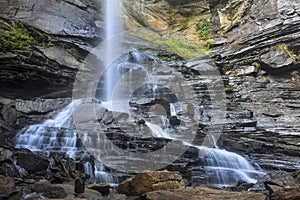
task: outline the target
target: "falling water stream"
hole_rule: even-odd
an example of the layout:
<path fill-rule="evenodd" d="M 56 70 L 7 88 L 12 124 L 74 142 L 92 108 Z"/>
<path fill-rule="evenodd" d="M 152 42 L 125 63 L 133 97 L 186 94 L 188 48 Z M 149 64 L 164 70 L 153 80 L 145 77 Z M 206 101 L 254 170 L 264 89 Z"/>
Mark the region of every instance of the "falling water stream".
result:
<path fill-rule="evenodd" d="M 75 158 L 76 152 L 80 150 L 85 150 L 85 147 L 79 145 L 79 138 L 72 122 L 72 112 L 74 108 L 80 104 L 80 101 L 73 101 L 52 119 L 49 119 L 40 124 L 30 126 L 25 130 L 21 132 L 17 140 L 16 147 L 24 147 L 36 151 L 59 151 L 66 152 L 70 157 Z M 253 167 L 246 159 L 239 155 L 228 151 L 215 148 L 211 149 L 207 149 L 208 153 L 205 159 L 206 161 L 204 168 L 212 177 L 209 184 L 219 186 L 230 186 L 234 185 L 240 180 L 247 182 L 254 183 L 263 173 L 260 169 Z M 120 67 L 125 63 L 118 63 L 117 65 L 109 67 L 105 74 L 104 83 L 105 91 L 98 97 L 103 101 L 101 106 L 113 111 L 124 112 L 129 112 L 129 105 L 126 99 L 122 100 L 118 103 L 114 102 L 114 106 L 112 106 L 112 101 L 114 86 L 121 72 Z M 122 31 L 121 17 L 121 1 L 117 0 L 105 0 L 105 38 L 107 39 Z M 85 173 L 89 174 L 97 183 L 109 183 L 116 184 L 117 180 L 112 177 L 106 170 L 105 166 L 100 161 L 93 166 L 90 162 L 84 163 Z M 179 140 L 173 134 L 169 134 L 167 126 L 162 127 L 150 122 L 146 121 L 146 124 L 151 130 L 153 137 L 165 138 L 175 140 Z M 119 48 L 119 44 L 114 42 L 109 45 L 105 52 L 105 59 L 111 59 L 111 54 L 114 49 Z M 131 51 L 129 62 L 138 63 L 142 63 L 142 58 L 137 51 Z M 177 115 L 175 106 L 170 102 L 170 115 L 176 117 Z M 198 146 L 182 141 L 184 145 L 190 146 L 202 150 L 207 147 Z M 91 140 L 86 132 L 81 140 Z M 152 92 L 155 93 L 158 85 L 152 85 Z M 152 72 L 147 72 L 149 77 Z"/>

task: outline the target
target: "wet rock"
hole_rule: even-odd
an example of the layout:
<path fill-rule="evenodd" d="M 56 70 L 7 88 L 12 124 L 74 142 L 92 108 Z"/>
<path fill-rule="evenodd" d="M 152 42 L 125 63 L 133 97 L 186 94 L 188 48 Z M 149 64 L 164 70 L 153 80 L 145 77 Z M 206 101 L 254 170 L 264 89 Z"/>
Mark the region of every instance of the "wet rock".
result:
<path fill-rule="evenodd" d="M 180 125 L 181 124 L 181 120 L 180 120 L 175 116 L 171 116 L 169 119 L 170 126 L 171 125 Z"/>
<path fill-rule="evenodd" d="M 218 189 L 214 189 L 202 187 L 197 188 L 181 190 L 161 191 L 163 190 L 151 192 L 145 194 L 144 197 L 147 200 L 171 200 L 175 199 L 186 200 L 192 200 L 190 199 L 197 200 L 213 200 L 218 199 L 223 200 L 227 199 L 238 200 L 249 200 L 253 199 L 260 200 L 265 200 L 266 196 L 265 195 L 261 193 L 251 192 L 235 192 Z"/>
<path fill-rule="evenodd" d="M 17 156 L 17 164 L 28 171 L 29 172 L 33 173 L 40 172 L 44 172 L 47 170 L 49 163 L 49 161 L 44 159 L 37 155 L 29 151 L 25 152 L 26 151 L 21 151 L 16 154 Z"/>
<path fill-rule="evenodd" d="M 113 122 L 114 118 L 114 116 L 113 112 L 109 111 L 105 113 L 104 116 L 101 121 L 105 124 L 107 125 Z"/>
<path fill-rule="evenodd" d="M 33 185 L 33 189 L 32 187 L 33 192 L 40 193 L 44 196 L 50 198 L 65 198 L 67 195 L 65 191 L 62 187 L 54 185 L 53 185 L 49 182 L 45 180 L 41 180 Z"/>
<path fill-rule="evenodd" d="M 15 183 L 13 179 L 14 178 L 8 177 L 7 177 L 0 175 L 0 194 L 7 193 L 8 193 L 12 192 L 15 188 Z"/>
<path fill-rule="evenodd" d="M 147 192 L 158 190 L 162 190 L 181 189 L 185 187 L 185 183 L 179 172 L 159 171 L 147 171 L 125 181 L 118 185 L 117 190 L 120 193 L 132 196 L 140 195 Z"/>

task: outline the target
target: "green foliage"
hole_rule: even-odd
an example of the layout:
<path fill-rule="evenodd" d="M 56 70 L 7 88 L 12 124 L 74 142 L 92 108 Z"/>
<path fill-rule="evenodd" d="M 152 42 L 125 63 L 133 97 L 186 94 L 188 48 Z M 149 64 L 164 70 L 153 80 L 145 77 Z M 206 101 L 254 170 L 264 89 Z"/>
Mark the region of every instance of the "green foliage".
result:
<path fill-rule="evenodd" d="M 214 40 L 211 38 L 205 40 L 205 45 L 206 43 L 207 48 L 211 48 L 209 47 L 214 44 Z"/>
<path fill-rule="evenodd" d="M 66 48 L 67 51 L 73 53 L 71 52 L 76 52 L 76 49 L 72 47 L 70 47 Z"/>
<path fill-rule="evenodd" d="M 289 48 L 286 44 L 282 43 L 280 45 L 279 43 L 276 47 L 276 49 L 283 51 L 287 53 L 291 59 L 293 63 L 296 63 L 297 61 L 296 56 L 294 54 L 293 50 L 289 49 Z"/>
<path fill-rule="evenodd" d="M 4 47 L 16 49 L 20 49 L 29 48 L 33 45 L 39 44 L 38 43 L 38 41 L 31 35 L 30 35 L 29 31 L 25 28 L 23 24 L 18 24 L 17 26 L 10 30 L 5 30 L 1 29 L 0 31 L 3 35 L 4 33 L 4 37 L 1 37 L 2 42 Z"/>
<path fill-rule="evenodd" d="M 182 23 L 182 29 L 187 29 L 189 24 L 189 19 L 184 19 Z"/>
<path fill-rule="evenodd" d="M 203 40 L 208 39 L 212 33 L 212 25 L 207 18 L 204 18 L 200 20 L 196 25 L 196 29 L 198 33 L 199 38 Z"/>
<path fill-rule="evenodd" d="M 208 48 L 204 48 L 197 44 L 185 39 L 185 38 L 172 35 L 166 38 L 162 38 L 158 36 L 146 34 L 131 33 L 133 35 L 160 45 L 164 45 L 169 47 L 169 50 L 183 57 L 188 58 L 192 58 L 204 55 L 210 53 L 210 50 Z"/>

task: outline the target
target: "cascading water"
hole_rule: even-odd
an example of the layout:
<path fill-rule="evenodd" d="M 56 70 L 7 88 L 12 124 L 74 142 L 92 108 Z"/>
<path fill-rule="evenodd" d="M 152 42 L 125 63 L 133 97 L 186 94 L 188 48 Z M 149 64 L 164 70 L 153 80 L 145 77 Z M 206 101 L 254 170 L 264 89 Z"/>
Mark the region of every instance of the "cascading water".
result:
<path fill-rule="evenodd" d="M 257 179 L 265 174 L 260 167 L 256 168 L 249 163 L 245 158 L 235 153 L 220 149 L 216 148 L 206 148 L 208 147 L 194 145 L 185 141 L 178 139 L 174 135 L 168 134 L 168 126 L 164 126 L 166 127 L 164 130 L 159 126 L 146 122 L 146 124 L 151 130 L 154 137 L 158 137 L 170 139 L 175 140 L 181 140 L 184 145 L 196 148 L 200 151 L 205 151 L 208 153 L 205 157 L 205 164 L 204 168 L 209 175 L 209 184 L 218 187 L 226 187 L 235 186 L 239 181 L 243 181 L 249 183 L 256 183 Z M 171 116 L 177 116 L 176 111 L 174 104 L 170 104 Z"/>
<path fill-rule="evenodd" d="M 82 142 L 80 140 L 72 123 L 72 109 L 78 105 L 81 101 L 73 101 L 52 119 L 47 120 L 41 124 L 29 126 L 29 128 L 18 137 L 16 147 L 24 147 L 36 151 L 59 151 L 66 152 L 70 157 L 75 158 L 76 152 L 80 150 L 86 150 L 79 143 L 88 144 L 94 142 L 87 133 L 83 133 Z M 239 179 L 251 183 L 256 181 L 258 177 L 264 174 L 259 169 L 255 169 L 246 159 L 239 155 L 220 149 L 205 149 L 209 152 L 205 158 L 206 164 L 204 168 L 211 176 L 209 184 L 220 186 L 228 186 L 235 185 Z M 137 68 L 141 68 L 143 72 L 148 79 L 154 79 L 156 75 L 141 66 L 135 66 L 135 64 L 143 64 L 143 58 L 138 51 L 130 51 L 128 60 L 117 61 L 107 68 L 104 75 L 103 85 L 104 89 L 101 90 L 99 98 L 104 101 L 101 106 L 113 111 L 124 112 L 129 112 L 128 99 L 122 99 L 112 107 L 112 101 L 114 88 L 119 78 L 129 66 L 132 69 Z M 105 0 L 105 38 L 108 39 L 114 35 L 122 31 L 122 26 L 120 17 L 122 4 L 120 0 Z M 107 172 L 104 165 L 97 161 L 94 166 L 88 162 L 84 164 L 85 172 L 90 175 L 91 179 L 98 183 L 117 183 L 117 180 Z M 206 148 L 194 145 L 176 137 L 176 135 L 170 134 L 168 129 L 169 125 L 165 124 L 169 119 L 162 119 L 164 129 L 157 125 L 146 121 L 145 124 L 151 130 L 153 137 L 165 138 L 173 140 L 181 140 L 183 145 L 191 146 L 201 151 Z M 117 40 L 109 40 L 109 44 L 105 50 L 104 59 L 108 61 L 113 60 L 113 56 L 112 52 L 121 45 Z M 158 86 L 153 80 L 153 84 L 147 84 L 148 90 L 152 91 L 152 97 L 158 98 Z M 177 113 L 174 104 L 170 103 L 170 117 L 177 117 Z M 206 113 L 205 111 L 199 110 L 199 113 Z"/>
<path fill-rule="evenodd" d="M 72 120 L 73 109 L 81 103 L 78 101 L 73 101 L 53 118 L 54 119 L 49 119 L 45 121 L 41 124 L 33 125 L 29 126 L 17 139 L 16 148 L 27 148 L 33 151 L 62 151 L 66 152 L 71 158 L 78 149 L 77 147 L 78 137 L 73 129 Z"/>

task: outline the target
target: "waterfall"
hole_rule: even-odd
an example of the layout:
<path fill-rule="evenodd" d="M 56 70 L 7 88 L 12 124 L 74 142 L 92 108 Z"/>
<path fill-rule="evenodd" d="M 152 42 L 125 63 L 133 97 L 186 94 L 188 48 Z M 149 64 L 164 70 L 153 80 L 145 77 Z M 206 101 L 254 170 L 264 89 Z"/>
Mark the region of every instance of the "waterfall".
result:
<path fill-rule="evenodd" d="M 104 53 L 103 58 L 109 65 L 105 71 L 103 80 L 104 88 L 100 93 L 100 99 L 103 100 L 101 106 L 113 111 L 122 112 L 129 112 L 129 99 L 114 100 L 114 88 L 124 69 L 128 64 L 131 69 L 135 68 L 142 68 L 142 73 L 138 74 L 140 79 L 143 75 L 153 82 L 152 84 L 147 84 L 145 88 L 152 90 L 152 97 L 158 97 L 159 93 L 159 86 L 156 82 L 156 75 L 144 68 L 134 64 L 143 64 L 143 58 L 138 51 L 131 51 L 127 60 L 121 62 L 117 61 L 112 63 L 108 62 L 114 59 L 113 51 L 121 47 L 119 40 L 109 39 L 123 30 L 121 17 L 122 4 L 122 0 L 105 0 L 104 10 L 105 38 L 108 42 Z M 77 107 L 82 101 L 78 100 L 72 102 L 58 113 L 53 119 L 49 119 L 40 124 L 30 126 L 18 135 L 16 147 L 20 148 L 22 147 L 30 149 L 35 152 L 40 151 L 56 151 L 65 152 L 72 158 L 76 160 L 77 152 L 86 150 L 82 143 L 89 144 L 94 142 L 88 133 L 77 133 L 72 120 L 73 109 Z M 254 168 L 247 160 L 240 155 L 219 149 L 207 149 L 208 153 L 205 158 L 206 164 L 204 168 L 211 176 L 210 184 L 221 186 L 228 186 L 236 184 L 239 179 L 251 183 L 256 182 L 257 178 L 264 173 Z M 100 160 L 93 165 L 89 161 L 84 164 L 85 173 L 89 174 L 92 180 L 98 183 L 109 183 L 114 184 L 119 181 L 106 171 L 105 167 Z M 194 147 L 201 151 L 205 148 L 191 144 L 181 139 L 177 139 L 175 135 L 171 134 L 168 130 L 169 125 L 165 124 L 168 119 L 161 119 L 164 129 L 153 122 L 144 121 L 146 125 L 151 130 L 153 137 L 182 141 L 183 145 Z M 177 117 L 177 113 L 174 104 L 170 103 L 170 113 L 171 117 Z M 126 84 L 124 87 L 130 88 Z M 132 80 L 139 81 L 128 77 Z M 199 112 L 208 113 L 204 111 Z"/>
<path fill-rule="evenodd" d="M 114 60 L 114 52 L 117 49 L 121 48 L 121 44 L 119 40 L 111 39 L 110 38 L 117 34 L 122 32 L 123 30 L 121 15 L 122 7 L 122 1 L 118 0 L 105 0 L 104 20 L 105 28 L 105 39 L 108 44 L 105 47 L 104 63 L 106 63 L 110 64 L 111 63 L 109 62 Z M 108 101 L 112 100 L 115 83 L 116 83 L 120 75 L 120 73 L 117 67 L 109 66 L 106 71 L 104 79 L 105 83 L 105 93 L 101 95 L 103 101 Z"/>
<path fill-rule="evenodd" d="M 206 164 L 204 168 L 209 175 L 209 184 L 218 187 L 226 187 L 235 186 L 239 181 L 243 181 L 249 183 L 256 183 L 257 179 L 265 174 L 260 168 L 256 168 L 249 163 L 245 158 L 235 153 L 226 151 L 222 149 L 216 148 L 206 148 L 208 147 L 194 145 L 181 139 L 177 139 L 176 136 L 168 134 L 168 126 L 164 129 L 154 124 L 150 123 L 146 121 L 146 125 L 149 127 L 152 132 L 153 137 L 165 138 L 174 140 L 178 140 L 182 141 L 183 145 L 195 148 L 199 150 L 199 154 L 204 151 L 207 153 L 204 159 Z M 176 111 L 174 104 L 170 103 L 171 116 L 177 116 Z"/>

